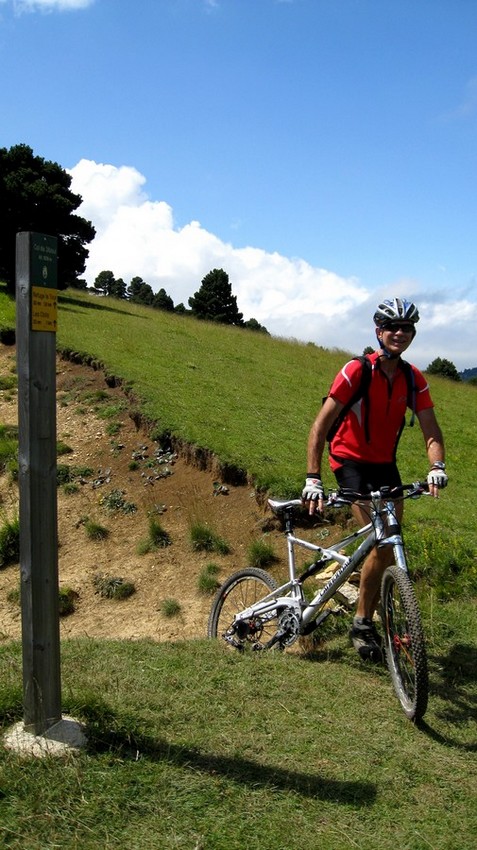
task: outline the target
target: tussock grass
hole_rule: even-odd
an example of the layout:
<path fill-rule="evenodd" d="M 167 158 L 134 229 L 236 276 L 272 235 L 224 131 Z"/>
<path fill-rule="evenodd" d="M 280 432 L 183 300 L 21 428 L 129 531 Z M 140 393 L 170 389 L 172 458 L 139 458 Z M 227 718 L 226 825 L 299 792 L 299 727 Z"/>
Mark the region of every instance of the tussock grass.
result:
<path fill-rule="evenodd" d="M 18 380 L 16 375 L 2 375 L 0 378 L 0 391 L 7 391 L 17 388 Z"/>
<path fill-rule="evenodd" d="M 10 518 L 3 516 L 0 521 L 0 568 L 8 566 L 10 564 L 18 562 L 20 553 L 20 526 L 18 514 L 17 516 Z"/>
<path fill-rule="evenodd" d="M 135 591 L 135 587 L 133 583 L 121 577 L 111 576 L 100 573 L 93 577 L 93 583 L 96 593 L 103 598 L 119 600 L 125 599 L 131 596 Z"/>
<path fill-rule="evenodd" d="M 75 590 L 70 587 L 59 587 L 59 614 L 62 618 L 74 613 L 76 600 L 77 600 L 79 595 Z"/>
<path fill-rule="evenodd" d="M 247 558 L 249 566 L 263 568 L 271 565 L 278 560 L 271 542 L 264 537 L 254 540 L 250 543 L 247 549 Z"/>
<path fill-rule="evenodd" d="M 109 530 L 104 526 L 94 520 L 86 517 L 84 521 L 84 526 L 86 534 L 89 540 L 96 541 L 101 541 L 106 539 L 109 535 Z"/>
<path fill-rule="evenodd" d="M 208 563 L 201 571 L 198 578 L 197 585 L 199 593 L 206 595 L 211 595 L 215 593 L 220 584 L 218 580 L 219 568 L 217 564 L 213 563 Z"/>
<path fill-rule="evenodd" d="M 172 540 L 170 534 L 163 528 L 161 523 L 153 516 L 149 516 L 149 521 L 148 536 L 139 542 L 137 548 L 138 554 L 143 555 L 161 548 L 166 548 L 172 544 Z"/>
<path fill-rule="evenodd" d="M 18 431 L 17 427 L 0 424 L 0 472 L 6 471 L 10 471 L 14 468 L 18 468 Z"/>
<path fill-rule="evenodd" d="M 217 532 L 206 523 L 198 520 L 191 523 L 190 531 L 190 537 L 192 549 L 198 552 L 214 552 L 218 554 L 227 555 L 230 551 L 230 547 L 226 540 L 220 536 Z"/>
<path fill-rule="evenodd" d="M 182 607 L 178 600 L 168 597 L 161 601 L 160 606 L 160 610 L 163 615 L 168 618 L 172 618 L 177 616 L 181 613 Z"/>
<path fill-rule="evenodd" d="M 57 464 L 57 485 L 60 486 L 67 484 L 73 483 L 78 480 L 91 477 L 93 474 L 92 468 L 88 467 L 83 467 L 71 466 L 67 464 Z"/>
<path fill-rule="evenodd" d="M 73 449 L 67 444 L 63 441 L 62 442 L 61 440 L 57 442 L 57 456 L 63 456 L 69 454 L 73 452 Z"/>

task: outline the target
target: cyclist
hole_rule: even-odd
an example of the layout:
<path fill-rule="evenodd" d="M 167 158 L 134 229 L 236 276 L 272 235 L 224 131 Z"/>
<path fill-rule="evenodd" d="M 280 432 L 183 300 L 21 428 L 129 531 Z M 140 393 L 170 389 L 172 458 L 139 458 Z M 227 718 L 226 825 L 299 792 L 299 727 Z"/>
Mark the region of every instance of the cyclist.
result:
<path fill-rule="evenodd" d="M 369 356 L 371 371 L 369 387 L 360 399 L 339 419 L 340 414 L 359 388 L 364 367 L 358 358 L 347 362 L 335 378 L 328 395 L 311 428 L 308 442 L 307 475 L 302 497 L 311 514 L 323 510 L 324 492 L 321 473 L 321 463 L 327 437 L 334 422 L 339 424 L 330 442 L 329 462 L 339 486 L 362 494 L 386 485 L 397 486 L 402 482 L 396 464 L 396 450 L 407 406 L 411 403 L 402 355 L 410 345 L 415 335 L 419 314 L 415 303 L 397 297 L 379 304 L 374 315 L 377 350 Z M 391 563 L 392 549 L 375 547 L 362 567 L 359 598 L 350 636 L 354 646 L 363 660 L 382 661 L 381 639 L 372 620 L 379 598 L 381 579 L 385 568 Z M 430 468 L 427 480 L 431 496 L 438 497 L 440 489 L 447 485 L 444 440 L 438 424 L 426 379 L 416 367 L 411 365 L 414 388 L 412 404 L 423 434 Z M 362 526 L 369 521 L 365 508 L 355 503 L 352 508 L 353 516 Z M 397 502 L 396 509 L 398 520 L 402 519 L 402 502 Z"/>

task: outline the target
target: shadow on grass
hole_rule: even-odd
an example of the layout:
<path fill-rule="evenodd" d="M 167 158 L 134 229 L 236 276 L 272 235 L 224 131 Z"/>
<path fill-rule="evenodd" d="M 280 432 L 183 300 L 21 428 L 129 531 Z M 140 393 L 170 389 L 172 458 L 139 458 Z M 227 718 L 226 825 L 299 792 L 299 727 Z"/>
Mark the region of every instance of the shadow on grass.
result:
<path fill-rule="evenodd" d="M 437 720 L 456 727 L 456 733 L 459 728 L 470 722 L 477 723 L 477 646 L 458 643 L 451 647 L 446 655 L 429 654 L 429 670 L 430 674 L 429 693 L 431 700 L 434 696 L 441 702 L 433 711 Z M 367 672 L 371 676 L 388 678 L 389 674 L 385 664 L 364 666 L 361 662 L 356 663 L 353 655 L 346 649 L 335 645 L 330 648 L 325 643 L 303 651 L 301 656 L 304 661 L 341 663 L 347 666 L 356 664 L 356 668 Z M 417 724 L 419 729 L 440 744 L 470 752 L 477 752 L 477 740 L 467 742 L 443 733 L 432 727 L 423 719 Z"/>
<path fill-rule="evenodd" d="M 368 782 L 336 780 L 298 771 L 288 771 L 275 766 L 269 766 L 250 759 L 220 755 L 205 752 L 193 747 L 182 746 L 148 736 L 137 729 L 137 718 L 116 715 L 108 706 L 94 699 L 74 712 L 85 718 L 89 752 L 93 755 L 108 752 L 125 759 L 147 758 L 153 761 L 164 761 L 176 766 L 199 770 L 214 776 L 220 775 L 235 782 L 249 785 L 255 789 L 259 786 L 286 791 L 294 791 L 302 795 L 359 807 L 372 805 L 376 798 L 376 786 Z"/>
<path fill-rule="evenodd" d="M 76 308 L 99 310 L 125 315 L 136 316 L 135 313 L 105 304 L 105 298 L 99 297 L 98 303 L 88 302 L 78 299 L 62 296 L 58 293 L 58 302 L 61 307 L 61 309 L 70 312 L 77 312 Z M 144 307 L 148 305 L 140 305 Z"/>
<path fill-rule="evenodd" d="M 436 717 L 446 723 L 458 726 L 472 722 L 477 723 L 477 647 L 473 645 L 458 643 L 452 646 L 446 655 L 430 655 L 429 662 L 431 676 L 430 685 L 430 695 L 436 697 L 442 701 L 441 707 L 436 710 Z M 445 735 L 430 727 L 426 722 L 422 721 L 420 728 L 433 739 L 445 745 L 471 752 L 477 751 L 477 741 L 465 743 Z"/>

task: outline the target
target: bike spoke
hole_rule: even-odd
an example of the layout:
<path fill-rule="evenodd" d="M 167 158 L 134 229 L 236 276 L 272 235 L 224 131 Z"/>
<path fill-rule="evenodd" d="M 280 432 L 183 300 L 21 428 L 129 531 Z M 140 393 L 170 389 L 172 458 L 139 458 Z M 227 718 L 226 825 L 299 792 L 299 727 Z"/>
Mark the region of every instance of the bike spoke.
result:
<path fill-rule="evenodd" d="M 271 640 L 277 630 L 277 612 L 273 610 L 261 615 L 255 615 L 246 619 L 238 620 L 236 615 L 252 606 L 277 587 L 273 578 L 266 572 L 257 568 L 251 568 L 239 572 L 230 577 L 219 590 L 213 603 L 209 623 L 208 632 L 210 637 L 216 637 L 223 639 L 228 645 L 241 650 L 249 649 L 260 649 Z"/>
<path fill-rule="evenodd" d="M 417 720 L 421 719 L 427 707 L 428 687 L 427 659 L 418 605 L 409 576 L 397 567 L 393 566 L 387 569 L 383 578 L 381 602 L 385 640 L 386 660 L 396 693 L 406 714 L 410 719 Z"/>

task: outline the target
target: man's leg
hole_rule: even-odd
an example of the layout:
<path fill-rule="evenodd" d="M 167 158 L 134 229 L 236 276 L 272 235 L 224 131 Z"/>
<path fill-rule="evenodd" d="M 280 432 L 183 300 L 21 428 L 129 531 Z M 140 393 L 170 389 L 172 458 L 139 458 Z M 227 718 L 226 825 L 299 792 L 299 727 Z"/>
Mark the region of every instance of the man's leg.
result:
<path fill-rule="evenodd" d="M 387 566 L 391 565 L 393 558 L 392 547 L 386 546 L 382 548 L 375 547 L 371 552 L 362 567 L 357 608 L 350 635 L 354 646 L 364 660 L 382 661 L 381 642 L 372 620 L 379 601 L 382 576 Z M 353 505 L 352 511 L 357 522 L 362 526 L 369 522 L 369 516 L 365 508 L 359 505 Z M 402 503 L 397 503 L 396 508 L 397 519 L 401 522 L 402 514 Z"/>
<path fill-rule="evenodd" d="M 384 571 L 393 562 L 393 554 L 392 547 L 386 546 L 382 548 L 375 547 L 366 560 L 362 568 L 360 582 L 360 590 L 356 613 L 357 616 L 372 619 L 379 601 L 381 582 Z M 360 527 L 369 522 L 369 513 L 360 505 L 355 504 L 352 508 L 353 515 Z M 402 521 L 403 506 L 401 502 L 395 505 L 398 522 Z"/>

